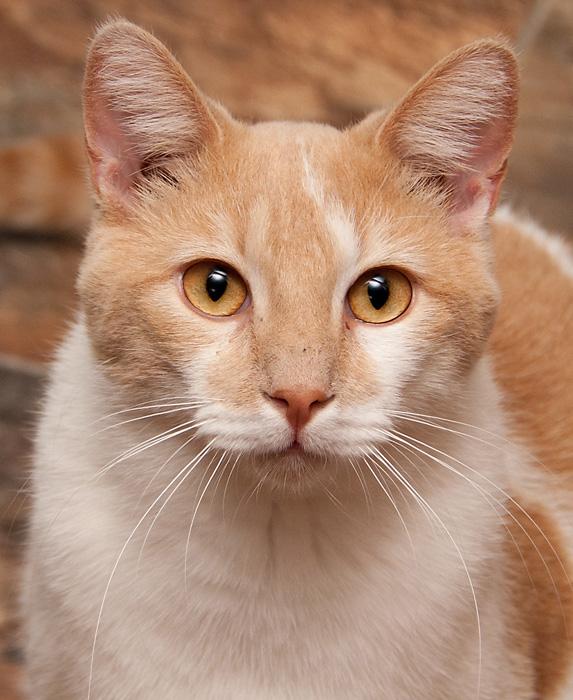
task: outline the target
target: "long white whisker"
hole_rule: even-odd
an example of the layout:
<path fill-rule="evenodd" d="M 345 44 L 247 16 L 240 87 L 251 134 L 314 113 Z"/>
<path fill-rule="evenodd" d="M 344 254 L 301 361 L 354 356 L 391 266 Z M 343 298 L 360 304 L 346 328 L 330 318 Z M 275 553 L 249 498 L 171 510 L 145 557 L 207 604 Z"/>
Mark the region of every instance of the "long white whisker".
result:
<path fill-rule="evenodd" d="M 138 411 L 148 410 L 156 408 L 163 408 L 188 405 L 207 405 L 221 399 L 195 399 L 192 397 L 169 397 L 163 402 L 159 403 L 155 403 L 155 399 L 135 405 L 129 408 L 118 410 L 102 416 L 93 422 L 93 424 L 106 420 L 112 417 L 126 413 Z"/>
<path fill-rule="evenodd" d="M 364 464 L 368 468 L 372 475 L 383 491 L 394 509 L 403 527 L 411 548 L 413 556 L 415 557 L 415 550 L 412 538 L 405 522 L 395 500 L 388 489 L 386 481 L 384 485 L 380 480 L 379 476 L 370 464 L 371 460 L 370 456 L 367 452 L 360 450 L 362 451 Z M 379 475 L 383 477 L 382 473 Z"/>
<path fill-rule="evenodd" d="M 99 610 L 95 629 L 90 661 L 90 665 L 87 700 L 90 700 L 91 694 L 93 675 L 96 644 L 104 608 L 113 578 L 123 555 L 137 531 L 148 515 L 163 496 L 187 468 L 187 464 L 167 485 L 147 509 L 139 520 L 122 547 L 116 559 L 106 585 Z"/>
<path fill-rule="evenodd" d="M 390 414 L 396 417 L 427 425 L 434 428 L 439 429 L 470 438 L 474 440 L 495 448 L 503 452 L 507 451 L 497 443 L 490 442 L 469 433 L 453 430 L 432 422 L 437 420 L 473 429 L 495 438 L 504 443 L 510 448 L 515 449 L 517 445 L 503 435 L 491 431 L 479 426 L 439 416 L 400 411 L 391 411 Z M 546 469 L 548 468 L 536 457 L 521 445 L 518 448 L 521 450 L 537 464 Z M 426 419 L 417 421 L 413 419 Z"/>
<path fill-rule="evenodd" d="M 238 462 L 241 456 L 240 452 L 236 457 L 236 458 L 229 472 L 225 485 L 223 493 L 222 506 L 222 516 L 224 522 L 225 520 L 225 502 L 228 489 L 230 481 L 234 472 Z"/>
<path fill-rule="evenodd" d="M 354 472 L 355 473 L 363 491 L 368 511 L 369 514 L 372 506 L 372 500 L 367 488 L 367 486 L 362 473 L 355 464 L 352 458 L 348 455 L 348 460 L 351 465 Z"/>
<path fill-rule="evenodd" d="M 518 509 L 538 531 L 543 538 L 558 562 L 567 581 L 573 591 L 573 586 L 567 570 L 559 555 L 551 542 L 541 528 L 525 509 L 509 494 L 483 474 L 451 455 L 450 455 L 435 447 L 406 434 L 394 430 L 389 434 L 398 439 L 407 439 L 409 444 L 416 443 L 441 455 L 441 456 L 452 460 L 486 482 L 500 493 L 504 498 Z M 451 465 L 443 462 L 439 462 L 432 454 L 424 453 L 438 463 L 440 463 L 447 469 L 452 470 Z M 380 431 L 386 433 L 389 431 Z"/>
<path fill-rule="evenodd" d="M 398 441 L 407 447 L 415 450 L 431 459 L 436 463 L 463 479 L 479 492 L 486 500 L 491 499 L 509 516 L 522 531 L 532 545 L 539 557 L 547 573 L 553 588 L 564 618 L 565 620 L 565 614 L 562 607 L 561 597 L 556 583 L 552 573 L 546 561 L 534 540 L 523 526 L 505 505 L 491 495 L 482 487 L 470 478 L 460 472 L 449 464 L 422 449 L 416 445 L 412 445 L 402 438 L 394 434 L 393 439 Z M 504 491 L 488 479 L 475 470 L 449 455 L 444 455 L 466 467 L 470 471 L 477 474 L 485 479 L 505 497 L 510 499 Z M 533 580 L 523 557 L 520 549 L 511 532 L 506 527 L 519 553 L 529 578 Z M 539 527 L 524 510 L 519 507 L 532 522 L 547 542 L 551 545 L 544 534 Z M 559 557 L 555 554 L 557 561 L 561 564 Z M 437 448 L 431 448 L 438 451 Z"/>
<path fill-rule="evenodd" d="M 176 408 L 172 408 L 151 413 L 145 415 L 127 419 L 111 425 L 106 426 L 91 434 L 94 436 L 120 427 L 129 424 L 152 418 L 184 411 L 191 410 L 197 406 L 187 404 Z"/>
<path fill-rule="evenodd" d="M 218 477 L 217 481 L 214 486 L 213 493 L 213 499 L 215 495 L 226 470 L 229 465 L 231 460 L 231 456 L 229 454 L 230 450 L 224 450 L 223 456 L 228 457 L 222 467 Z"/>
<path fill-rule="evenodd" d="M 154 436 L 125 451 L 105 465 L 100 472 L 101 475 L 117 464 L 126 460 L 142 452 L 151 447 L 184 433 L 193 428 L 204 424 L 209 421 L 199 421 L 193 419 L 173 427 Z"/>
<path fill-rule="evenodd" d="M 200 436 L 196 432 L 192 436 L 181 444 L 155 472 L 150 480 L 144 488 L 138 500 L 137 506 L 144 497 L 156 479 L 173 459 L 192 442 Z"/>
<path fill-rule="evenodd" d="M 201 459 L 208 453 L 213 440 L 211 443 L 205 446 L 186 466 L 187 470 L 178 483 L 176 483 L 171 491 L 167 496 L 163 503 L 154 517 L 147 531 L 141 546 L 136 567 L 136 572 L 139 571 L 139 567 L 141 558 L 146 544 L 152 529 L 164 509 L 181 485 L 201 461 Z"/>
<path fill-rule="evenodd" d="M 146 450 L 151 448 L 160 443 L 196 428 L 211 421 L 212 419 L 198 422 L 191 421 L 185 428 L 179 430 L 165 431 L 170 434 L 161 433 L 163 437 L 159 440 L 149 439 L 135 447 L 140 449 L 131 448 L 120 455 L 120 456 L 109 462 L 88 479 L 86 483 L 81 484 L 74 489 L 49 524 L 44 534 L 48 534 L 65 509 L 71 502 L 76 494 L 82 489 L 96 482 L 115 466 L 120 463 Z"/>
<path fill-rule="evenodd" d="M 394 443 L 391 443 L 392 447 L 399 452 L 402 457 L 413 467 L 424 481 L 429 484 L 431 482 L 424 473 L 405 452 L 401 451 L 399 446 Z M 435 521 L 431 515 L 424 507 L 420 506 L 422 511 L 427 519 L 433 532 L 435 532 Z M 390 457 L 386 455 L 386 459 L 391 462 Z"/>
<path fill-rule="evenodd" d="M 512 533 L 510 528 L 500 513 L 496 509 L 494 504 L 506 514 L 515 521 L 518 526 L 523 530 L 527 537 L 528 534 L 503 503 L 494 497 L 478 484 L 468 477 L 455 470 L 454 470 L 457 475 L 468 482 L 479 494 L 494 511 L 513 543 L 524 566 L 524 568 L 533 587 L 536 587 L 520 547 Z M 391 444 L 409 463 L 414 464 L 412 458 L 407 454 L 406 450 L 416 457 L 422 454 L 427 455 L 417 447 L 416 449 L 403 443 L 397 443 L 390 437 Z"/>
<path fill-rule="evenodd" d="M 188 532 L 186 543 L 184 559 L 184 573 L 185 591 L 188 591 L 187 583 L 188 579 L 188 557 L 191 534 L 200 505 L 208 488 L 219 468 L 225 456 L 226 452 L 225 451 L 217 463 L 211 475 L 207 481 L 197 501 L 192 517 Z"/>
<path fill-rule="evenodd" d="M 384 478 L 387 477 L 391 480 L 391 482 L 397 486 L 396 490 L 402 500 L 410 513 L 411 511 L 411 504 L 404 493 L 402 488 L 400 482 L 397 481 L 392 473 L 386 470 L 380 470 L 384 474 Z M 373 448 L 368 446 L 366 449 L 368 453 L 368 459 L 372 461 L 372 463 L 376 465 L 377 469 L 381 467 L 377 462 L 373 461 L 372 454 L 370 454 Z"/>
<path fill-rule="evenodd" d="M 352 520 L 353 520 L 352 516 L 346 511 L 342 503 L 338 497 L 333 494 L 326 484 L 321 484 L 328 498 L 335 507 L 341 511 L 344 516 Z"/>
<path fill-rule="evenodd" d="M 456 551 L 463 567 L 469 584 L 476 616 L 476 621 L 478 640 L 478 667 L 477 698 L 479 699 L 481 688 L 482 654 L 482 637 L 481 622 L 476 592 L 469 570 L 459 546 L 443 521 L 429 504 L 417 491 L 408 480 L 377 448 L 373 447 L 374 451 L 383 461 L 387 468 L 391 470 L 411 494 L 416 501 L 425 506 L 428 510 L 432 514 L 443 529 Z"/>

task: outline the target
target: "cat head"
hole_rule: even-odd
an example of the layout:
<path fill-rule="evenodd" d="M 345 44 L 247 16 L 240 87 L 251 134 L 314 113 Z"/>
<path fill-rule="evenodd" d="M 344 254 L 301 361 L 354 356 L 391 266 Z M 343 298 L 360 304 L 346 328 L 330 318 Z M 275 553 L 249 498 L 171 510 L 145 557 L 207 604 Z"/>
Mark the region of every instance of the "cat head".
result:
<path fill-rule="evenodd" d="M 146 32 L 126 21 L 115 21 L 99 30 L 89 52 L 84 95 L 86 140 L 97 207 L 79 283 L 88 331 L 102 368 L 131 401 L 190 400 L 203 439 L 233 453 L 266 457 L 244 462 L 264 464 L 269 478 L 308 471 L 385 440 L 398 411 L 415 411 L 454 400 L 484 348 L 496 310 L 497 292 L 492 273 L 487 224 L 503 179 L 516 116 L 517 72 L 512 52 L 499 43 L 484 41 L 469 45 L 436 65 L 389 114 L 377 113 L 342 131 L 320 124 L 275 123 L 243 124 L 201 93 L 164 46 Z"/>

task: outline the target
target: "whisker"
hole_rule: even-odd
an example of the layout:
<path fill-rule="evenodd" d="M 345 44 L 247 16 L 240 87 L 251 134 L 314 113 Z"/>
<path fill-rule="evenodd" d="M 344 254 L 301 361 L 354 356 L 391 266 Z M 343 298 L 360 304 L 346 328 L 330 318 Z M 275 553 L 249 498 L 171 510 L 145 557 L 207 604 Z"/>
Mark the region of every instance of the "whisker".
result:
<path fill-rule="evenodd" d="M 397 479 L 393 469 L 385 468 L 385 469 L 375 460 L 382 459 L 386 467 L 391 463 L 390 461 L 385 459 L 378 449 L 372 446 L 368 448 L 371 452 L 370 459 L 374 465 L 375 464 L 377 468 L 386 473 L 392 480 L 396 484 L 397 488 L 405 502 L 407 502 L 403 491 L 400 487 L 403 486 L 402 482 Z M 428 518 L 428 515 L 422 506 L 418 504 L 423 512 Z M 407 503 L 409 510 L 411 504 Z"/>
<path fill-rule="evenodd" d="M 396 480 L 392 473 L 385 470 L 381 470 L 385 477 L 388 477 L 391 481 L 391 482 L 397 486 L 396 491 L 399 495 L 405 505 L 408 509 L 409 513 L 411 513 L 411 505 L 409 501 L 406 497 L 400 484 Z M 370 453 L 367 459 L 372 460 L 372 456 Z M 375 467 L 379 468 L 381 466 L 375 462 Z M 367 450 L 371 450 L 373 448 L 368 446 Z"/>
<path fill-rule="evenodd" d="M 221 401 L 221 399 L 205 398 L 198 399 L 191 396 L 181 397 L 172 397 L 166 398 L 164 402 L 156 403 L 155 399 L 137 404 L 131 407 L 115 411 L 100 417 L 93 422 L 93 424 L 106 420 L 112 417 L 126 413 L 157 408 L 162 408 L 193 404 L 194 405 L 207 405 L 214 402 Z"/>
<path fill-rule="evenodd" d="M 335 507 L 340 510 L 343 515 L 351 520 L 355 520 L 347 511 L 338 497 L 333 494 L 331 490 L 323 482 L 322 486 L 328 498 Z"/>
<path fill-rule="evenodd" d="M 234 472 L 238 462 L 241 456 L 240 452 L 236 457 L 236 458 L 229 472 L 225 485 L 223 493 L 222 506 L 222 516 L 224 522 L 225 520 L 225 501 L 230 481 Z"/>
<path fill-rule="evenodd" d="M 492 496 L 488 494 L 521 530 L 535 550 L 545 569 L 553 589 L 563 617 L 564 623 L 567 624 L 565 613 L 562 604 L 561 596 L 553 575 L 545 559 L 534 540 L 523 526 L 511 512 L 499 501 Z M 436 448 L 420 443 L 434 450 L 455 461 L 488 482 L 507 499 L 515 504 L 519 509 L 533 524 L 550 547 L 558 563 L 564 568 L 564 565 L 545 534 L 538 525 L 524 509 L 502 489 L 486 477 L 454 457 L 442 452 Z M 481 486 L 465 475 L 461 473 L 449 464 L 416 446 L 401 440 L 405 444 L 423 454 L 437 463 L 466 481 L 484 495 L 488 493 Z M 533 580 L 517 544 L 515 543 L 524 564 L 528 577 Z M 566 570 L 563 571 L 570 586 L 572 586 Z M 411 440 L 417 440 L 409 436 Z M 394 438 L 399 440 L 399 436 Z"/>
<path fill-rule="evenodd" d="M 121 549 L 116 559 L 106 585 L 98 614 L 94 635 L 94 639 L 91 652 L 87 699 L 90 700 L 92 685 L 95 655 L 97 640 L 104 608 L 113 578 L 123 555 L 137 531 L 148 515 L 159 501 L 177 480 L 188 468 L 187 464 L 166 486 L 146 510 L 133 529 Z"/>
<path fill-rule="evenodd" d="M 348 460 L 351 465 L 354 472 L 355 473 L 363 491 L 369 515 L 371 510 L 372 504 L 372 500 L 362 473 L 355 464 L 352 458 L 348 455 Z"/>
<path fill-rule="evenodd" d="M 476 592 L 469 570 L 459 546 L 443 521 L 429 504 L 416 490 L 410 483 L 406 477 L 388 460 L 387 461 L 377 448 L 373 448 L 375 452 L 383 459 L 388 469 L 391 469 L 413 497 L 422 506 L 423 504 L 435 518 L 442 528 L 451 542 L 457 553 L 466 575 L 472 595 L 476 618 L 478 641 L 478 669 L 477 698 L 479 699 L 481 687 L 482 655 L 482 635 L 480 615 Z"/>
<path fill-rule="evenodd" d="M 224 456 L 229 456 L 223 465 L 216 483 L 215 483 L 213 491 L 213 498 L 214 498 L 221 481 L 224 475 L 225 471 L 229 465 L 231 460 L 230 450 L 224 450 Z"/>
<path fill-rule="evenodd" d="M 499 444 L 487 441 L 469 433 L 453 430 L 430 421 L 437 420 L 474 429 L 495 438 L 504 443 L 513 450 L 517 448 L 534 461 L 545 470 L 547 470 L 546 465 L 522 445 L 518 445 L 510 440 L 505 436 L 499 433 L 495 433 L 480 426 L 439 416 L 434 416 L 427 414 L 421 414 L 409 412 L 397 411 L 391 411 L 390 414 L 400 418 L 438 429 L 469 438 L 504 452 L 507 452 Z M 426 419 L 425 421 L 416 419 Z"/>
<path fill-rule="evenodd" d="M 94 436 L 120 427 L 132 423 L 144 420 L 187 410 L 191 410 L 196 407 L 188 403 L 177 408 L 172 408 L 165 410 L 159 411 L 141 416 L 124 420 L 114 424 L 106 426 L 91 434 Z"/>
<path fill-rule="evenodd" d="M 141 558 L 147 541 L 152 529 L 162 512 L 181 485 L 200 462 L 203 457 L 208 453 L 213 441 L 207 445 L 186 465 L 188 469 L 179 482 L 175 484 L 172 490 L 168 495 L 154 517 L 147 531 L 141 546 L 136 567 L 136 572 L 138 572 Z"/>
<path fill-rule="evenodd" d="M 200 436 L 195 432 L 190 438 L 182 443 L 163 463 L 155 472 L 150 480 L 146 485 L 143 490 L 138 500 L 137 505 L 139 505 L 142 499 L 143 499 L 155 480 L 173 459 L 184 449 L 192 442 Z"/>
<path fill-rule="evenodd" d="M 188 557 L 191 534 L 200 505 L 208 488 L 224 459 L 227 452 L 224 452 L 214 468 L 212 473 L 204 487 L 199 497 L 194 510 L 188 532 L 185 549 L 184 562 L 184 582 L 186 595 L 188 591 Z"/>
<path fill-rule="evenodd" d="M 415 557 L 415 550 L 412 538 L 406 524 L 394 498 L 387 487 L 387 483 L 384 479 L 384 485 L 380 480 L 378 475 L 371 465 L 369 455 L 365 452 L 361 450 L 363 454 L 364 465 L 368 468 L 372 475 L 383 491 L 394 509 L 403 527 L 411 548 L 413 556 Z M 382 472 L 379 474 L 384 478 Z"/>
<path fill-rule="evenodd" d="M 451 455 L 450 455 L 435 447 L 413 437 L 395 430 L 389 433 L 398 439 L 408 439 L 410 446 L 415 447 L 411 443 L 417 443 L 428 449 L 430 449 L 444 457 L 452 460 L 486 482 L 499 492 L 504 498 L 518 509 L 536 529 L 543 538 L 546 543 L 559 564 L 562 571 L 568 583 L 569 587 L 573 590 L 573 586 L 567 570 L 559 555 L 553 545 L 544 532 L 527 511 L 509 494 L 483 474 Z M 454 471 L 451 465 L 440 461 L 433 455 L 425 453 L 427 456 L 451 471 Z M 554 580 L 551 575 L 551 580 Z M 543 557 L 540 558 L 545 561 Z"/>
<path fill-rule="evenodd" d="M 68 498 L 49 524 L 44 535 L 48 534 L 66 508 L 70 505 L 75 495 L 82 489 L 87 487 L 100 479 L 115 466 L 167 440 L 189 431 L 200 427 L 204 424 L 212 421 L 208 420 L 198 422 L 192 421 L 187 424 L 181 424 L 187 427 L 179 426 L 140 443 L 136 448 L 131 448 L 109 462 L 88 479 L 86 483 L 82 483 L 73 490 Z"/>
<path fill-rule="evenodd" d="M 399 446 L 391 442 L 392 447 L 397 450 L 402 457 L 411 465 L 424 480 L 429 485 L 430 481 L 419 466 L 415 464 L 415 463 L 411 457 L 401 450 Z M 435 522 L 431 515 L 423 507 L 421 509 L 428 521 L 433 532 L 435 532 Z M 390 457 L 386 455 L 386 459 L 391 462 Z"/>
<path fill-rule="evenodd" d="M 261 486 L 266 480 L 268 476 L 271 472 L 273 468 L 268 468 L 265 472 L 255 484 L 251 490 L 247 489 L 241 498 L 235 509 L 232 520 L 234 522 L 242 505 L 244 504 L 246 505 L 255 493 Z M 286 475 L 285 477 L 284 484 L 286 488 Z"/>
<path fill-rule="evenodd" d="M 454 457 L 410 436 L 402 435 L 427 447 L 451 459 L 486 481 L 504 496 L 507 500 L 511 502 L 520 510 L 539 532 L 552 551 L 563 572 L 570 587 L 572 587 L 570 579 L 562 561 L 544 532 L 528 513 L 508 494 L 496 484 L 486 477 Z M 560 593 L 550 568 L 536 543 L 526 529 L 506 506 L 492 496 L 488 494 L 519 528 L 529 541 L 544 567 L 552 587 L 566 627 L 567 621 Z M 394 439 L 399 441 L 429 458 L 466 481 L 486 498 L 487 491 L 473 480 L 447 463 L 417 446 L 409 443 L 394 434 Z M 530 571 L 523 557 L 521 550 L 511 532 L 510 537 L 514 542 L 523 563 L 529 579 L 533 582 Z"/>
<path fill-rule="evenodd" d="M 134 447 L 128 449 L 106 464 L 97 474 L 101 476 L 114 466 L 135 456 L 140 453 L 165 441 L 212 421 L 209 418 L 204 421 L 198 421 L 194 419 L 178 425 L 140 443 Z"/>
<path fill-rule="evenodd" d="M 452 468 L 455 473 L 471 485 L 494 511 L 513 543 L 519 555 L 532 586 L 536 588 L 528 566 L 525 561 L 522 551 L 506 521 L 496 509 L 493 504 L 497 505 L 504 513 L 514 520 L 519 527 L 523 530 L 527 537 L 528 533 L 501 501 L 495 498 L 482 487 L 471 479 Z M 401 455 L 413 464 L 412 459 L 402 450 L 407 450 L 415 456 L 419 456 L 419 454 L 423 454 L 427 456 L 425 452 L 407 445 L 403 442 L 398 445 L 394 443 L 393 438 L 391 438 L 393 447 L 399 451 Z"/>
<path fill-rule="evenodd" d="M 407 453 L 402 450 L 400 446 L 395 443 L 391 443 L 394 449 L 403 457 L 404 457 L 417 473 L 420 477 L 420 478 L 424 480 L 426 484 L 432 484 L 426 473 L 414 461 Z"/>

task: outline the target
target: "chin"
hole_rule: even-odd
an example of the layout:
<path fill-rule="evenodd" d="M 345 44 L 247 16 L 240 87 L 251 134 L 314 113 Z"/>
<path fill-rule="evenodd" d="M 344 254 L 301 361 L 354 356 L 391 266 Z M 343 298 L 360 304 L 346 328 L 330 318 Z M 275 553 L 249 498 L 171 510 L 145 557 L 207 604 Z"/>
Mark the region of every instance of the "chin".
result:
<path fill-rule="evenodd" d="M 251 456 L 246 465 L 255 476 L 255 480 L 261 488 L 265 486 L 270 488 L 274 491 L 292 494 L 306 494 L 333 479 L 334 465 L 331 457 L 306 450 L 299 445 L 285 449 L 256 454 Z"/>

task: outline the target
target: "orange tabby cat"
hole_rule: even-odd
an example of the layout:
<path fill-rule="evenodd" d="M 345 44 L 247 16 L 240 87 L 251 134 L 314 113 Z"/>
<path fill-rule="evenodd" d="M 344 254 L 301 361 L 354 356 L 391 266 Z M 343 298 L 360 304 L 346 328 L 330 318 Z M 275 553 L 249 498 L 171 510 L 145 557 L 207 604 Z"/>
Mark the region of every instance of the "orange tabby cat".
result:
<path fill-rule="evenodd" d="M 33 514 L 25 591 L 30 696 L 36 700 L 139 700 L 147 698 L 387 698 L 391 700 L 524 700 L 569 698 L 573 692 L 570 555 L 573 534 L 570 495 L 572 369 L 568 360 L 573 332 L 573 264 L 564 244 L 506 212 L 492 216 L 506 167 L 516 115 L 518 73 L 511 51 L 496 42 L 477 42 L 447 58 L 422 79 L 390 114 L 376 113 L 344 132 L 319 124 L 265 123 L 247 127 L 200 93 L 159 41 L 128 22 L 116 21 L 100 29 L 90 50 L 85 81 L 85 133 L 97 208 L 79 281 L 81 312 L 58 356 L 40 426 L 35 459 Z"/>

